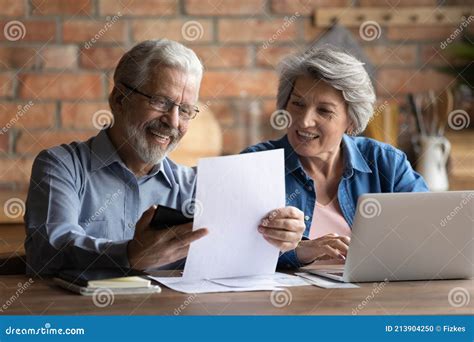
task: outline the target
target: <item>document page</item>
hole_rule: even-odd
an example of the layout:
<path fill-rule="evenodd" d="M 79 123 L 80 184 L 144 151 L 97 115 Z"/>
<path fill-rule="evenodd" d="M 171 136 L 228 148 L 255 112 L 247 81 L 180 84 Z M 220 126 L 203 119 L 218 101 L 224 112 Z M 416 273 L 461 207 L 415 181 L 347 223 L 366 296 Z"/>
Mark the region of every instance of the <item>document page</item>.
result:
<path fill-rule="evenodd" d="M 270 211 L 285 206 L 284 149 L 269 151 L 259 152 L 230 156 L 217 157 L 200 159 L 198 163 L 197 180 L 197 188 L 195 206 L 194 229 L 205 227 L 210 231 L 207 236 L 191 244 L 184 269 L 183 280 L 215 279 L 244 276 L 274 274 L 280 251 L 264 239 L 257 229 L 260 222 Z"/>

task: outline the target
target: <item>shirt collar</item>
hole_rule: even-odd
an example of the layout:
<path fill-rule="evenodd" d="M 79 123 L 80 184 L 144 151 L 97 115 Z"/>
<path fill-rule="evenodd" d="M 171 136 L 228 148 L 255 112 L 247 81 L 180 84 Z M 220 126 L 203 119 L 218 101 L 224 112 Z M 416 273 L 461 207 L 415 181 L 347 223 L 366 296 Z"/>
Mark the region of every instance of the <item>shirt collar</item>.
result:
<path fill-rule="evenodd" d="M 344 176 L 348 177 L 352 176 L 354 169 L 361 172 L 368 173 L 373 173 L 364 158 L 360 150 L 354 140 L 354 138 L 344 134 L 343 136 L 342 143 L 344 151 L 344 157 L 345 165 Z"/>
<path fill-rule="evenodd" d="M 362 154 L 352 138 L 345 134 L 344 133 L 342 141 L 342 146 L 344 150 L 344 177 L 351 177 L 354 169 L 361 172 L 372 173 L 372 172 L 362 155 Z M 277 140 L 276 146 L 285 150 L 285 167 L 287 172 L 292 172 L 298 169 L 303 169 L 298 156 L 289 142 L 286 134 L 281 139 Z"/>
<path fill-rule="evenodd" d="M 279 148 L 283 148 L 284 149 L 285 161 L 285 168 L 287 173 L 292 172 L 298 169 L 303 169 L 298 156 L 289 142 L 287 135 L 284 135 L 281 139 L 277 140 L 275 145 Z"/>
<path fill-rule="evenodd" d="M 107 130 L 101 130 L 98 135 L 93 138 L 91 145 L 91 171 L 95 171 L 112 164 L 116 162 L 124 168 L 127 168 L 118 154 L 116 149 L 108 137 Z M 148 174 L 141 178 L 149 178 L 158 175 L 161 171 L 161 173 L 170 186 L 172 184 L 168 176 L 165 171 L 171 169 L 168 167 L 168 158 L 164 158 L 162 162 L 158 164 L 156 164 Z"/>
<path fill-rule="evenodd" d="M 106 130 L 101 130 L 93 139 L 91 145 L 91 171 L 94 171 L 110 165 L 115 162 L 122 164 L 123 163 L 114 146 L 110 140 L 107 134 Z"/>

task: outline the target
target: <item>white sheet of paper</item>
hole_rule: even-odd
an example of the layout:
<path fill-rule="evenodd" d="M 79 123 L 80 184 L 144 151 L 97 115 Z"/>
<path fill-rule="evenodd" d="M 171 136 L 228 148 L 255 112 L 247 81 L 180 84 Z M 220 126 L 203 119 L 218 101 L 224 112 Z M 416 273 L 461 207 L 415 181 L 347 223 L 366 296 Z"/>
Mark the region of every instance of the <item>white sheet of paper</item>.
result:
<path fill-rule="evenodd" d="M 187 280 L 214 279 L 255 275 L 274 274 L 279 254 L 278 249 L 265 240 L 257 230 L 260 222 L 270 211 L 285 206 L 284 149 L 269 151 L 200 159 L 198 163 L 198 170 L 194 224 L 194 230 L 205 226 L 210 231 L 207 236 L 191 244 L 184 269 L 183 278 Z"/>
<path fill-rule="evenodd" d="M 206 293 L 229 292 L 237 292 L 260 291 L 277 291 L 282 290 L 273 286 L 263 286 L 241 287 L 231 287 L 215 283 L 211 281 L 207 280 L 195 280 L 187 281 L 180 277 L 149 277 L 172 289 L 179 292 L 191 294 Z"/>
<path fill-rule="evenodd" d="M 337 289 L 344 288 L 359 288 L 359 286 L 352 283 L 346 283 L 321 277 L 313 274 L 307 273 L 295 273 L 295 274 L 308 280 L 314 285 L 323 288 Z"/>
<path fill-rule="evenodd" d="M 245 287 L 268 286 L 284 287 L 299 286 L 307 286 L 312 284 L 310 282 L 300 277 L 283 273 L 277 272 L 272 275 L 267 275 L 253 276 L 233 278 L 217 279 L 209 280 L 215 283 L 231 287 Z"/>

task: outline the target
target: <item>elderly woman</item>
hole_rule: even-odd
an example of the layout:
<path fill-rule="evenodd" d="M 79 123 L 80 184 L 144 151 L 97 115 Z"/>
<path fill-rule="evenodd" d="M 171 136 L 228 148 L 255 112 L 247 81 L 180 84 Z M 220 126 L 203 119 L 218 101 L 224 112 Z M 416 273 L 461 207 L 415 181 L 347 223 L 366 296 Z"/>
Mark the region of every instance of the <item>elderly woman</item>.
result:
<path fill-rule="evenodd" d="M 288 57 L 281 62 L 277 106 L 281 113 L 288 116 L 289 125 L 286 135 L 279 140 L 264 142 L 248 148 L 243 152 L 252 152 L 284 148 L 285 154 L 287 204 L 303 210 L 306 228 L 303 239 L 295 249 L 282 255 L 280 262 L 289 267 L 297 267 L 321 259 L 345 259 L 350 241 L 351 231 L 358 197 L 365 193 L 398 192 L 418 192 L 429 191 L 422 177 L 413 170 L 404 153 L 389 145 L 356 135 L 363 132 L 373 114 L 374 90 L 363 64 L 351 55 L 328 46 Z M 261 226 L 260 230 L 270 242 L 284 238 L 283 233 Z M 272 226 L 271 220 L 266 226 Z"/>

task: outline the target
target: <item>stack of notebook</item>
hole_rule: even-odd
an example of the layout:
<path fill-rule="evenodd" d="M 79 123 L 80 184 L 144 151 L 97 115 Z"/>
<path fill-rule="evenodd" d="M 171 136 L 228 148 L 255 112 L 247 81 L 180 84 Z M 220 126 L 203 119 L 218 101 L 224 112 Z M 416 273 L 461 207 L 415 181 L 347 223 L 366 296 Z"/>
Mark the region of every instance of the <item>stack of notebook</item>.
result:
<path fill-rule="evenodd" d="M 93 295 L 99 289 L 106 289 L 115 294 L 133 294 L 156 293 L 161 292 L 161 288 L 151 280 L 147 278 L 146 274 L 138 271 L 127 269 L 125 270 L 109 269 L 91 270 L 62 270 L 54 280 L 56 284 L 68 290 L 84 295 Z"/>

